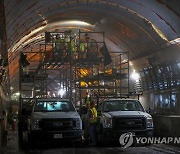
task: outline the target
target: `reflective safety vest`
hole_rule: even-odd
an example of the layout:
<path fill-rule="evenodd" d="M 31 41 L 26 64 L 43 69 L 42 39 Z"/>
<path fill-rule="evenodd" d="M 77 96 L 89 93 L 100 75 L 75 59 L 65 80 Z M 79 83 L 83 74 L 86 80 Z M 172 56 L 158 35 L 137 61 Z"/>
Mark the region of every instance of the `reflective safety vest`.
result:
<path fill-rule="evenodd" d="M 76 51 L 76 45 L 74 40 L 71 40 L 71 51 L 74 52 Z"/>
<path fill-rule="evenodd" d="M 56 49 L 64 49 L 64 40 L 60 38 L 59 38 L 55 40 Z"/>
<path fill-rule="evenodd" d="M 86 48 L 86 44 L 84 43 L 80 43 L 80 51 L 83 52 L 84 52 Z"/>
<path fill-rule="evenodd" d="M 90 123 L 96 123 L 97 121 L 97 111 L 95 107 L 91 108 L 93 109 L 89 109 L 91 110 L 92 116 L 90 119 Z"/>

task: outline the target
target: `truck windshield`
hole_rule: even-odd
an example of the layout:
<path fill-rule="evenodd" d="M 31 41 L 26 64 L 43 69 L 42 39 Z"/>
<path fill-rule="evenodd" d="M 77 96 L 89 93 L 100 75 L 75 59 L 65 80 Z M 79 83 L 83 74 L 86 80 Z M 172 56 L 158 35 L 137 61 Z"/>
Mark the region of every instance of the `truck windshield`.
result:
<path fill-rule="evenodd" d="M 135 100 L 111 100 L 113 101 L 108 101 L 104 102 L 104 112 L 119 111 L 140 111 L 145 112 L 144 109 L 139 101 Z"/>
<path fill-rule="evenodd" d="M 56 112 L 63 111 L 61 112 L 75 111 L 75 109 L 71 102 L 69 101 L 39 101 L 37 102 L 36 103 L 34 108 L 34 112 Z"/>

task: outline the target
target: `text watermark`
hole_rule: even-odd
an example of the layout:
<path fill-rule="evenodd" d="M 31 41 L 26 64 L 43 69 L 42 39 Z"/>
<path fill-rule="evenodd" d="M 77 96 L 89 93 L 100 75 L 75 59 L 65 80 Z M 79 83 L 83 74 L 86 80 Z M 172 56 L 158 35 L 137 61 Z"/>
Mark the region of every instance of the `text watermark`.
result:
<path fill-rule="evenodd" d="M 122 134 L 119 138 L 119 142 L 122 146 L 122 147 L 126 148 L 131 146 L 133 143 L 140 144 L 169 144 L 171 143 L 176 144 L 180 144 L 180 137 L 136 137 L 134 134 L 134 133 L 129 132 L 127 133 Z"/>

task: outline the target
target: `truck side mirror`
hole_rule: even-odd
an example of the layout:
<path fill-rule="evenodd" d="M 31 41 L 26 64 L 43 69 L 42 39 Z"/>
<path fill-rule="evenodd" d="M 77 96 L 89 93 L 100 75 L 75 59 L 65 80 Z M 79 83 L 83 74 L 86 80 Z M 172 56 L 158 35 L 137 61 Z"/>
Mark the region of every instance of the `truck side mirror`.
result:
<path fill-rule="evenodd" d="M 146 110 L 147 113 L 149 113 L 149 110 Z"/>
<path fill-rule="evenodd" d="M 149 109 L 146 110 L 147 113 L 152 114 L 153 114 L 153 112 L 154 110 L 149 108 Z"/>

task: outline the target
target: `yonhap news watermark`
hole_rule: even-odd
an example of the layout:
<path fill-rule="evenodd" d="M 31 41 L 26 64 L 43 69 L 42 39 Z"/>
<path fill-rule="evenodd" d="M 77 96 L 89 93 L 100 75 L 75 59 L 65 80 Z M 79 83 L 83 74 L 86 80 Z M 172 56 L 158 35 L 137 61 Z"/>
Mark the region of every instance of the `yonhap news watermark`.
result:
<path fill-rule="evenodd" d="M 138 137 L 133 134 L 134 133 L 129 132 L 127 133 L 122 134 L 119 138 L 119 143 L 120 143 L 122 147 L 126 148 L 131 146 L 133 143 L 140 144 L 169 144 L 171 143 L 176 144 L 180 144 L 180 137 Z"/>
<path fill-rule="evenodd" d="M 138 143 L 141 144 L 167 144 L 171 143 L 178 144 L 180 143 L 180 137 L 135 137 L 137 145 Z"/>

